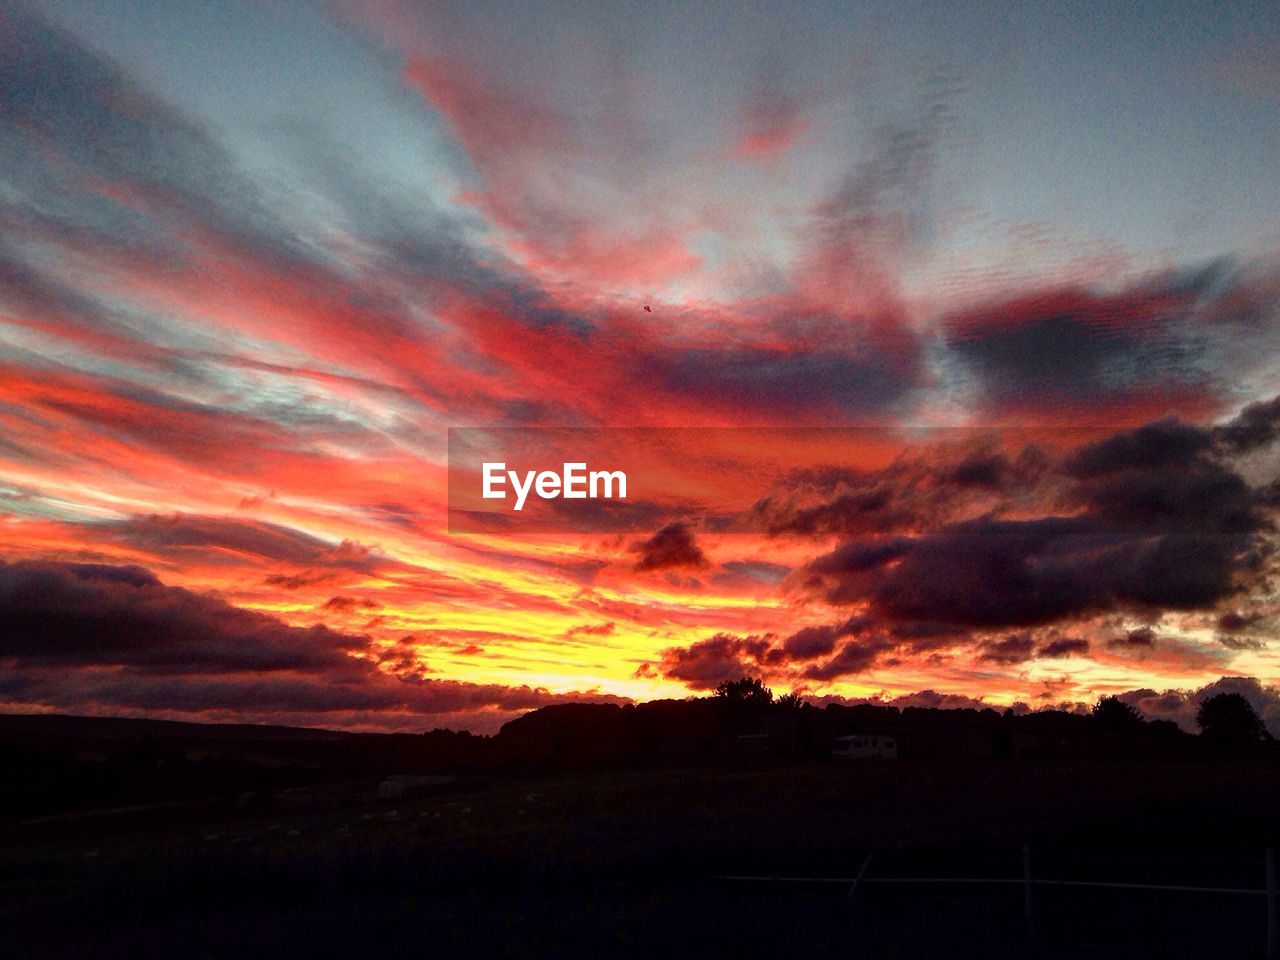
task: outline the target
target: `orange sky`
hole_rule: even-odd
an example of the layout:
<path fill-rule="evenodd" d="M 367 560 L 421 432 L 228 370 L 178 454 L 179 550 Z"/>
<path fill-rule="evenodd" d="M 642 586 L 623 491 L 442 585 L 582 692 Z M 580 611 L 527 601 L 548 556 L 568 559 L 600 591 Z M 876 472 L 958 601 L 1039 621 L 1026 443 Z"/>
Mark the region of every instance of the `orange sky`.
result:
<path fill-rule="evenodd" d="M 3 708 L 405 729 L 444 725 L 486 730 L 527 708 L 576 696 L 685 697 L 745 672 L 813 696 L 896 697 L 930 689 L 999 705 L 1081 703 L 1115 691 L 1193 689 L 1226 675 L 1278 681 L 1271 587 L 1277 327 L 1280 284 L 1274 245 L 1218 243 L 1219 257 L 1109 236 L 1043 210 L 1027 221 L 1006 218 L 941 120 L 966 103 L 908 97 L 894 123 L 853 123 L 851 100 L 821 85 L 761 93 L 755 80 L 687 79 L 725 108 L 702 114 L 664 93 L 658 78 L 585 57 L 600 86 L 566 87 L 556 72 L 518 77 L 482 54 L 466 16 L 425 23 L 391 3 L 325 13 L 349 68 L 340 91 L 322 70 L 315 87 L 335 125 L 247 122 L 250 96 L 228 73 L 217 105 L 175 73 L 166 84 L 146 60 L 125 67 L 130 38 L 112 31 L 90 44 L 82 19 L 7 12 L 0 134 L 7 142 L 0 225 L 0 608 L 12 615 Z M 449 532 L 448 428 L 520 428 L 526 454 L 553 426 L 587 429 L 597 450 L 654 471 L 626 523 L 598 533 L 533 531 Z M 622 428 L 653 429 L 657 453 Z M 362 124 L 388 125 L 385 139 L 363 140 Z"/>

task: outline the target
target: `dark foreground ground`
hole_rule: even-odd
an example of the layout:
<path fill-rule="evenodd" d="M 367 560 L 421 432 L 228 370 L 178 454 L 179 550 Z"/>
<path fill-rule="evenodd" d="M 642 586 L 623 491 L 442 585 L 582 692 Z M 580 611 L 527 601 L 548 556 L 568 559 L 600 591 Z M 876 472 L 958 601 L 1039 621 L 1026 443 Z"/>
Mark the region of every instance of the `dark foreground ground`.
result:
<path fill-rule="evenodd" d="M 1280 831 L 1280 767 L 1264 756 L 1203 754 L 1181 759 L 808 763 L 459 780 L 412 799 L 297 813 L 255 812 L 217 802 L 0 827 L 0 953 L 9 958 L 421 957 L 1265 957 L 1266 897 L 1225 894 L 1035 887 L 1029 932 L 1022 885 L 865 885 L 850 899 L 847 884 L 720 881 L 723 874 L 848 877 L 872 854 L 867 877 L 1021 878 L 1024 843 L 1036 877 L 1260 889 L 1265 885 L 1264 852 Z"/>

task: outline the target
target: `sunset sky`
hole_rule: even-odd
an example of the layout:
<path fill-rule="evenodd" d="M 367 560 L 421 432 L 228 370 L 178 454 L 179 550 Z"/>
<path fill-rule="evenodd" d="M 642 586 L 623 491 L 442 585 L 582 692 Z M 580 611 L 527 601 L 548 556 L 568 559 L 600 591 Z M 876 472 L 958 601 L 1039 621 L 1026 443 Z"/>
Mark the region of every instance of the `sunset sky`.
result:
<path fill-rule="evenodd" d="M 1280 476 L 1280 9 L 1275 3 L 1133 3 L 1112 5 L 687 3 L 163 2 L 151 0 L 0 0 L 0 709 L 411 730 L 444 726 L 489 732 L 526 709 L 571 699 L 691 697 L 745 673 L 813 697 L 1043 708 L 1121 693 L 1146 713 L 1187 722 L 1203 689 L 1241 689 L 1280 731 L 1276 533 Z M 612 529 L 462 531 L 449 523 L 447 436 L 457 428 L 586 428 L 618 445 L 645 427 L 680 475 Z"/>

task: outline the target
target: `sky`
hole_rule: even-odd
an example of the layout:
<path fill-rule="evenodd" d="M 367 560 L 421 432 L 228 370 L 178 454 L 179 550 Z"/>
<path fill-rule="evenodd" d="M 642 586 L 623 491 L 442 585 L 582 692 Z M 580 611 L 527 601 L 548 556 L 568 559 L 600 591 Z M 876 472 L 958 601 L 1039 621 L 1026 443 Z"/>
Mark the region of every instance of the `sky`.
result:
<path fill-rule="evenodd" d="M 1111 693 L 1186 725 L 1208 691 L 1239 689 L 1280 729 L 1274 583 L 1280 372 L 1280 12 L 1274 4 L 733 4 L 31 1 L 0 0 L 0 710 L 290 723 L 372 730 L 493 729 L 521 712 L 554 702 L 696 696 L 743 674 L 815 700 L 1077 709 Z M 449 523 L 449 429 L 536 441 L 566 427 L 622 449 L 640 427 L 680 470 L 665 493 L 632 505 L 628 525 L 463 530 Z"/>

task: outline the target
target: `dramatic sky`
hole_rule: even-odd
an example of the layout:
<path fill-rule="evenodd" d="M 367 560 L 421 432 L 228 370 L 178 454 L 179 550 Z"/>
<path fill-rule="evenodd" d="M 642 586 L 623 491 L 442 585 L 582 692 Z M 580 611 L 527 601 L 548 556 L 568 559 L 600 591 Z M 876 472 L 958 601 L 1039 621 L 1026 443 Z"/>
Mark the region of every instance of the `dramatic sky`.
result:
<path fill-rule="evenodd" d="M 1274 3 L 978 4 L 604 3 L 0 0 L 0 709 L 414 730 L 446 725 L 486 731 L 524 710 L 565 699 L 685 697 L 744 673 L 815 697 L 1046 707 L 1121 693 L 1148 714 L 1186 721 L 1207 690 L 1241 689 L 1280 726 L 1275 537 L 1280 488 L 1280 10 Z M 683 468 L 668 497 L 635 504 L 628 532 L 449 531 L 448 428 L 695 428 L 652 433 Z"/>

